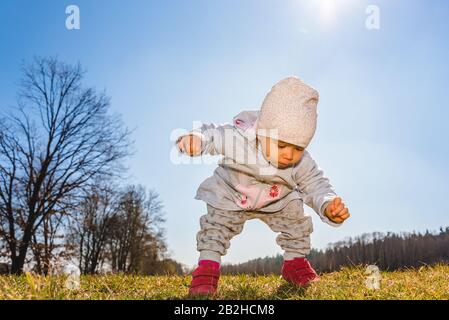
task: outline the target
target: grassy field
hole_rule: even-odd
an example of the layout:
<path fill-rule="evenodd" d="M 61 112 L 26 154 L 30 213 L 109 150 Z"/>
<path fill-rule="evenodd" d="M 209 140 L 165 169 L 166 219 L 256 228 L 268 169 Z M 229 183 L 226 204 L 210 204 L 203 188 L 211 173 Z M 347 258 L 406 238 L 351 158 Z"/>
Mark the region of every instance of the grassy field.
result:
<path fill-rule="evenodd" d="M 398 272 L 382 272 L 381 288 L 377 290 L 368 289 L 364 283 L 365 277 L 364 268 L 349 268 L 336 272 L 321 275 L 321 281 L 314 284 L 306 290 L 298 289 L 289 285 L 278 276 L 250 276 L 246 275 L 232 276 L 221 276 L 220 281 L 219 293 L 212 299 L 275 299 L 387 299 L 449 299 L 449 266 L 440 265 L 431 267 L 423 267 L 418 270 L 409 270 Z M 66 278 L 62 276 L 44 277 L 27 274 L 20 276 L 0 276 L 0 299 L 186 299 L 190 277 L 170 276 L 132 276 L 116 275 L 94 276 L 81 276 L 81 289 L 73 290 L 67 289 L 64 284 Z"/>

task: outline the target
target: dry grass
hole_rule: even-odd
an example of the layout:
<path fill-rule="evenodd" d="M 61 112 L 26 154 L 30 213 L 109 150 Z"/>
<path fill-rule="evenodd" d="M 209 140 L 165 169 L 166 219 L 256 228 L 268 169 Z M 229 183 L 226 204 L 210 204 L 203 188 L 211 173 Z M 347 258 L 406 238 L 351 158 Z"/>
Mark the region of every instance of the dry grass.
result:
<path fill-rule="evenodd" d="M 315 283 L 306 290 L 296 288 L 288 284 L 276 275 L 262 276 L 254 276 L 242 275 L 221 277 L 219 291 L 213 299 L 228 299 L 232 300 L 247 299 L 251 300 L 264 299 L 274 300 L 323 299 L 449 299 L 449 266 L 445 265 L 423 267 L 418 270 L 412 270 L 392 272 L 382 272 L 381 290 L 370 290 L 364 285 L 365 276 L 363 267 L 345 268 L 338 272 L 323 274 L 320 282 Z M 125 275 L 81 276 L 81 286 L 79 290 L 70 290 L 65 287 L 65 277 L 61 276 L 45 277 L 27 274 L 22 276 L 0 276 L 0 299 L 186 299 L 190 280 L 190 276 L 135 276 Z"/>

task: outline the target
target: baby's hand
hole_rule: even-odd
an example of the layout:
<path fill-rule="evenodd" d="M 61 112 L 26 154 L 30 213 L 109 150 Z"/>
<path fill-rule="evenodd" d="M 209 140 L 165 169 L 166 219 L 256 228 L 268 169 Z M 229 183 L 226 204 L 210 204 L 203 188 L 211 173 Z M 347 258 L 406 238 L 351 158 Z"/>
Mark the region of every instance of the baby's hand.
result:
<path fill-rule="evenodd" d="M 349 211 L 347 207 L 345 207 L 345 205 L 340 197 L 336 197 L 328 204 L 325 210 L 325 213 L 328 218 L 332 221 L 336 223 L 341 223 L 350 217 Z"/>
<path fill-rule="evenodd" d="M 178 144 L 179 151 L 187 154 L 190 156 L 196 156 L 201 154 L 202 148 L 201 143 L 202 145 L 201 138 L 195 135 L 190 134 L 190 135 L 183 136 L 178 142 L 177 144 Z"/>

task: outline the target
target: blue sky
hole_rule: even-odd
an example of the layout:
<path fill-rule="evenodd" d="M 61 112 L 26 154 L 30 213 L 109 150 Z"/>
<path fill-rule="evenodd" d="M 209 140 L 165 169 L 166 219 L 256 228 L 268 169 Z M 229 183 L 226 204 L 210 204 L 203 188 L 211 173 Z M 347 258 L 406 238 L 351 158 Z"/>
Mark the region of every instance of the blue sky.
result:
<path fill-rule="evenodd" d="M 313 247 L 322 249 L 329 243 L 366 232 L 437 230 L 441 226 L 449 226 L 449 213 L 444 199 L 449 199 L 448 172 L 449 154 L 448 131 L 449 47 L 449 3 L 443 0 L 421 1 L 334 0 L 156 1 L 31 1 L 5 0 L 0 2 L 0 109 L 14 104 L 22 59 L 30 61 L 33 55 L 56 56 L 67 62 L 80 62 L 88 72 L 85 83 L 111 95 L 113 112 L 121 113 L 126 124 L 135 129 L 134 136 L 136 153 L 129 161 L 129 182 L 143 184 L 158 191 L 165 205 L 167 239 L 173 258 L 192 266 L 197 258 L 195 235 L 199 226 L 199 217 L 205 213 L 205 204 L 193 199 L 198 185 L 214 171 L 214 165 L 175 165 L 170 160 L 172 130 L 179 128 L 191 129 L 193 121 L 228 123 L 239 111 L 258 108 L 267 92 L 275 82 L 287 75 L 297 75 L 320 91 L 318 128 L 309 150 L 351 210 L 352 217 L 339 229 L 322 224 L 310 207 L 305 210 L 314 217 Z M 237 262 L 281 252 L 274 241 L 276 236 L 261 221 L 248 221 L 242 234 L 233 240 L 225 262 Z M 81 30 L 67 30 L 65 8 L 72 4 L 79 5 L 81 16 Z M 380 10 L 380 30 L 368 30 L 365 26 L 367 5 L 377 5 Z"/>

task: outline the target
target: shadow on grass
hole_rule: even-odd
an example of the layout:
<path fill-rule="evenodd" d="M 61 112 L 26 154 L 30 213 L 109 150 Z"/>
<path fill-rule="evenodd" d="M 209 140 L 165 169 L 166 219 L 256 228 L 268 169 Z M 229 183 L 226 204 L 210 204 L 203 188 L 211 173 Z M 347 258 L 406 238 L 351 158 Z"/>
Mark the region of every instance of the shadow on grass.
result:
<path fill-rule="evenodd" d="M 306 294 L 307 290 L 307 288 L 299 287 L 296 285 L 289 283 L 285 283 L 278 287 L 278 288 L 274 294 L 273 299 L 281 300 L 285 300 L 292 299 L 293 296 L 296 299 L 300 299 Z"/>
<path fill-rule="evenodd" d="M 248 290 L 248 288 L 245 290 L 234 290 L 223 292 L 219 290 L 216 294 L 207 296 L 201 295 L 192 297 L 187 295 L 180 297 L 176 297 L 168 298 L 168 300 L 268 300 L 301 300 L 305 296 L 307 292 L 307 288 L 302 288 L 289 283 L 281 284 L 273 294 L 269 296 L 261 294 L 256 290 Z"/>

